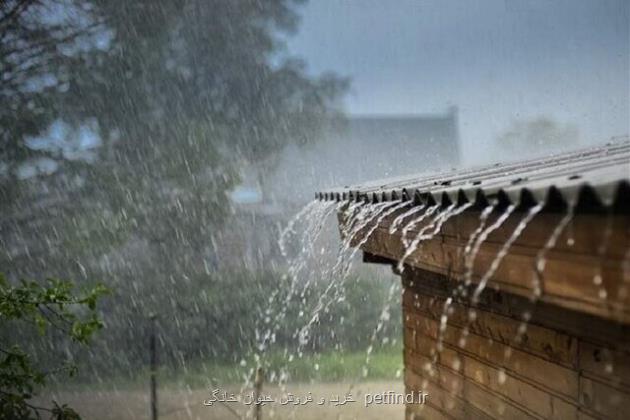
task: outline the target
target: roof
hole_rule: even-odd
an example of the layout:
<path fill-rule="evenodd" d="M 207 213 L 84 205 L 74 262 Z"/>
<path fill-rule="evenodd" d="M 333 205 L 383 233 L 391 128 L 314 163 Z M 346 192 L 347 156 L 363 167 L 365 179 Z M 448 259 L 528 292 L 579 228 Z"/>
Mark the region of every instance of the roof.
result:
<path fill-rule="evenodd" d="M 493 202 L 527 207 L 542 202 L 550 206 L 568 206 L 584 210 L 607 206 L 627 213 L 630 207 L 630 140 L 626 137 L 599 146 L 557 154 L 536 159 L 439 172 L 418 174 L 403 177 L 384 179 L 353 186 L 346 186 L 318 192 L 315 197 L 321 200 L 362 200 L 375 202 L 395 200 L 412 200 L 432 205 L 436 204 L 447 205 L 454 203 L 461 204 L 472 202 L 481 207 Z"/>

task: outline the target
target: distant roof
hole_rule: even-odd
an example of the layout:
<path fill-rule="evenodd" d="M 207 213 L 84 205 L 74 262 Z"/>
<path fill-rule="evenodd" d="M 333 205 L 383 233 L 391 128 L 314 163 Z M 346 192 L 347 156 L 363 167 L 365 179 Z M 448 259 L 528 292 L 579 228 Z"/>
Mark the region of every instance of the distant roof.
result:
<path fill-rule="evenodd" d="M 276 198 L 289 202 L 300 204 L 311 198 L 314 191 L 321 191 L 325 187 L 333 185 L 350 185 L 368 180 L 402 175 L 418 171 L 418 156 L 424 156 L 423 169 L 451 168 L 457 166 L 460 160 L 457 110 L 453 107 L 444 112 L 433 114 L 350 116 L 332 130 L 323 132 L 321 137 L 304 148 L 293 144 L 283 150 L 273 161 L 274 171 L 266 180 Z"/>
<path fill-rule="evenodd" d="M 335 188 L 318 192 L 315 197 L 322 200 L 362 200 L 376 202 L 394 200 L 414 200 L 429 205 L 473 202 L 479 205 L 485 205 L 493 201 L 521 206 L 529 206 L 542 202 L 552 205 L 576 206 L 580 208 L 607 207 L 622 208 L 627 211 L 630 206 L 630 139 L 624 138 L 600 146 L 552 155 L 541 158 L 510 163 L 505 163 L 441 172 L 426 173 L 379 180 L 358 185 Z"/>
<path fill-rule="evenodd" d="M 407 166 L 403 161 L 408 160 L 411 164 L 413 159 L 407 159 L 398 152 L 402 146 L 411 156 L 419 152 L 433 157 L 431 163 L 435 165 L 448 162 L 454 164 L 459 162 L 458 112 L 456 107 L 451 107 L 445 113 L 433 114 L 387 115 L 356 115 L 348 117 L 346 121 L 346 130 L 342 130 L 335 140 L 345 143 L 354 148 L 354 153 L 360 153 L 360 148 L 365 148 L 364 156 L 376 149 L 381 151 L 376 161 L 381 161 L 386 155 L 390 161 L 382 163 L 391 168 L 394 162 L 399 162 L 400 165 Z"/>

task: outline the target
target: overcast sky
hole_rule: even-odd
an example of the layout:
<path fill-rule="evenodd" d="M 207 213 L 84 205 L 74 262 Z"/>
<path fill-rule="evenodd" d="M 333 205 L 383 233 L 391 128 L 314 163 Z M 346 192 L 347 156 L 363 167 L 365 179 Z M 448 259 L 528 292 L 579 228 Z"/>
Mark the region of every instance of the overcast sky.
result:
<path fill-rule="evenodd" d="M 581 144 L 603 142 L 612 136 L 629 134 L 630 114 L 630 0 L 560 1 L 446 0 L 312 0 L 302 10 L 302 23 L 298 34 L 288 40 L 289 52 L 303 57 L 314 74 L 329 70 L 352 77 L 353 90 L 346 103 L 346 110 L 353 114 L 401 114 L 439 112 L 451 105 L 458 105 L 460 112 L 460 130 L 465 153 L 482 156 L 490 152 L 494 139 L 514 121 L 543 116 L 577 127 Z"/>

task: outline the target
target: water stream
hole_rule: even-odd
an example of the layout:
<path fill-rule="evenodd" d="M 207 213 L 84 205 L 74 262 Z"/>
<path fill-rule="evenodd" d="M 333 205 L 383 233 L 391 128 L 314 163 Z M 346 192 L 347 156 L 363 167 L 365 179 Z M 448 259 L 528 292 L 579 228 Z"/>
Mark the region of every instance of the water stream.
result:
<path fill-rule="evenodd" d="M 598 287 L 598 296 L 601 300 L 606 301 L 608 296 L 608 291 L 603 280 L 603 266 L 611 237 L 613 232 L 613 216 L 612 212 L 608 212 L 605 225 L 600 242 L 597 248 L 597 255 L 598 259 L 596 267 L 596 272 L 593 277 L 593 284 Z"/>
<path fill-rule="evenodd" d="M 473 205 L 473 203 L 467 203 L 456 208 L 456 204 L 452 204 L 436 216 L 431 223 L 421 229 L 413 240 L 408 243 L 402 258 L 399 261 L 397 267 L 398 271 L 402 273 L 404 269 L 404 263 L 418 248 L 421 242 L 433 239 L 441 230 L 445 222 L 452 217 L 462 213 L 464 211 Z"/>
<path fill-rule="evenodd" d="M 435 211 L 439 209 L 440 205 L 436 203 L 436 205 L 428 207 L 425 212 L 420 215 L 416 218 L 411 220 L 403 227 L 402 231 L 401 240 L 405 248 L 409 247 L 409 241 L 407 237 L 410 230 L 432 215 Z"/>
<path fill-rule="evenodd" d="M 412 206 L 413 207 L 397 216 L 393 221 L 390 227 L 389 232 L 390 234 L 394 234 L 402 224 L 403 221 L 409 217 L 421 211 L 425 208 L 425 205 Z"/>
<path fill-rule="evenodd" d="M 382 219 L 402 207 L 404 203 L 398 202 L 384 202 L 375 204 L 367 203 L 362 203 L 362 207 L 354 218 L 359 221 L 352 221 L 346 224 L 354 227 L 349 232 L 345 233 L 344 239 L 338 253 L 337 259 L 332 269 L 327 275 L 327 284 L 324 290 L 320 295 L 316 305 L 312 312 L 309 321 L 301 328 L 297 334 L 298 342 L 298 355 L 301 356 L 303 347 L 309 342 L 311 329 L 314 324 L 319 321 L 320 315 L 322 311 L 326 311 L 329 306 L 338 298 L 338 294 L 329 297 L 331 290 L 341 286 L 348 274 L 353 257 L 359 251 L 360 246 L 351 247 L 352 243 L 356 240 L 358 244 L 363 244 L 375 230 Z M 376 222 L 369 228 L 367 228 L 371 222 Z M 363 237 L 359 234 L 364 231 Z"/>
<path fill-rule="evenodd" d="M 296 292 L 298 284 L 301 280 L 300 274 L 313 254 L 313 248 L 328 218 L 339 207 L 336 203 L 315 200 L 309 203 L 291 219 L 279 236 L 278 245 L 282 254 L 286 258 L 288 266 L 287 274 L 289 283 L 288 288 L 282 285 L 272 292 L 268 299 L 265 311 L 258 323 L 255 333 L 255 351 L 253 355 L 254 359 L 249 372 L 245 377 L 245 387 L 250 385 L 251 377 L 256 368 L 264 363 L 263 359 L 269 346 L 275 343 L 277 332 L 285 320 L 287 309 Z M 292 246 L 292 250 L 298 252 L 290 253 L 288 249 L 290 241 Z M 240 365 L 247 366 L 247 361 L 243 360 Z"/>
<path fill-rule="evenodd" d="M 532 282 L 533 289 L 531 299 L 534 303 L 539 299 L 542 294 L 544 287 L 543 274 L 547 261 L 546 256 L 549 251 L 554 248 L 560 236 L 572 220 L 574 216 L 574 209 L 572 206 L 568 208 L 567 213 L 563 216 L 555 227 L 543 246 L 537 253 L 534 265 L 534 272 Z"/>
<path fill-rule="evenodd" d="M 494 258 L 489 268 L 486 272 L 480 279 L 475 290 L 474 291 L 472 297 L 472 304 L 476 305 L 482 292 L 485 288 L 488 282 L 492 277 L 498 268 L 503 259 L 507 254 L 512 244 L 516 241 L 533 218 L 541 211 L 544 206 L 544 203 L 540 203 L 535 206 L 531 207 L 516 227 L 506 242 L 502 246 Z"/>
<path fill-rule="evenodd" d="M 263 332 L 257 338 L 256 364 L 261 364 L 260 359 L 269 345 L 274 343 L 275 335 L 286 316 L 286 309 L 297 292 L 306 307 L 305 296 L 309 286 L 317 277 L 307 269 L 307 260 L 315 254 L 314 244 L 328 218 L 334 213 L 342 212 L 339 227 L 342 239 L 334 263 L 327 267 L 321 267 L 323 274 L 320 278 L 325 279 L 323 292 L 318 295 L 305 323 L 296 331 L 297 345 L 296 355 L 302 358 L 303 350 L 310 340 L 311 329 L 320 319 L 321 314 L 328 311 L 329 306 L 344 299 L 344 282 L 351 268 L 354 258 L 386 218 L 398 213 L 389 226 L 388 233 L 393 234 L 402 229 L 401 236 L 405 251 L 396 266 L 401 273 L 404 268 L 406 260 L 420 248 L 422 244 L 438 235 L 447 221 L 471 208 L 472 202 L 457 207 L 454 203 L 439 212 L 440 206 L 413 206 L 411 202 L 396 201 L 377 203 L 343 202 L 311 202 L 294 217 L 280 235 L 279 246 L 288 263 L 289 286 L 287 291 L 274 291 L 269 298 L 269 310 L 265 312 Z M 470 296 L 467 318 L 458 343 L 461 347 L 465 346 L 471 325 L 477 318 L 475 307 L 484 291 L 514 244 L 532 221 L 543 210 L 544 202 L 530 208 L 522 217 L 506 241 L 502 244 L 486 270 L 472 290 L 475 262 L 483 245 L 493 232 L 501 228 L 515 211 L 515 205 L 509 205 L 489 224 L 490 215 L 497 210 L 496 204 L 489 205 L 480 212 L 478 226 L 470 233 L 463 251 L 463 280 L 460 285 L 454 288 L 443 304 L 436 345 L 432 352 L 432 365 L 426 367 L 427 373 L 432 374 L 442 348 L 449 317 L 456 300 Z M 569 208 L 567 212 L 559 221 L 535 257 L 531 300 L 534 305 L 544 291 L 544 272 L 549 251 L 554 248 L 559 238 L 573 221 L 573 208 Z M 369 341 L 362 370 L 362 377 L 367 376 L 374 345 L 390 316 L 391 302 L 397 287 L 392 284 Z M 528 310 L 521 313 L 521 320 L 515 336 L 511 342 L 520 343 L 533 313 Z M 602 261 L 605 256 L 612 231 L 611 217 L 597 251 Z M 592 281 L 600 288 L 599 298 L 606 299 L 607 292 L 603 285 L 601 264 Z M 279 384 L 288 379 L 286 369 L 278 374 Z M 624 261 L 624 278 L 630 260 L 630 249 Z M 503 383 L 507 377 L 505 371 L 499 370 L 499 383 Z M 504 358 L 511 357 L 511 346 L 507 344 Z M 429 220 L 410 238 L 411 230 Z M 280 303 L 280 309 L 273 310 L 275 301 Z M 567 240 L 574 242 L 572 233 Z M 304 288 L 298 290 L 300 283 Z"/>
<path fill-rule="evenodd" d="M 509 343 L 521 344 L 532 316 L 532 311 L 544 292 L 544 278 L 543 276 L 547 261 L 547 253 L 555 247 L 562 233 L 572 224 L 574 216 L 574 206 L 569 206 L 566 213 L 558 222 L 537 254 L 534 262 L 532 284 L 532 294 L 530 298 L 532 309 L 524 311 L 521 315 L 521 322 L 514 337 Z M 504 355 L 504 360 L 510 358 L 512 351 L 512 346 L 507 345 Z M 570 233 L 567 240 L 568 245 L 573 246 L 574 242 L 573 235 L 574 234 Z"/>

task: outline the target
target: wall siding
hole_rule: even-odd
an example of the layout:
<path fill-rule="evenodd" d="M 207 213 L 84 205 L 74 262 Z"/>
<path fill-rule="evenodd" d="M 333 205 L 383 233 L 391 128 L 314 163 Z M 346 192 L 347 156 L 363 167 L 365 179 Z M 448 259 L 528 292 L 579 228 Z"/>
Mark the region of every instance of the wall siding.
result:
<path fill-rule="evenodd" d="M 475 309 L 477 316 L 472 322 L 467 318 L 471 305 L 465 300 L 453 302 L 445 329 L 441 332 L 440 327 L 445 301 L 457 283 L 443 275 L 409 266 L 402 274 L 404 289 L 403 303 L 405 386 L 408 391 L 426 391 L 429 395 L 426 405 L 412 404 L 405 409 L 407 419 L 627 419 L 630 408 L 630 334 L 628 326 L 542 303 L 535 304 L 525 298 L 493 290 L 486 291 Z M 523 331 L 522 314 L 525 310 L 532 315 Z M 523 333 L 517 342 L 519 327 Z M 439 341 L 443 349 L 438 352 Z"/>

